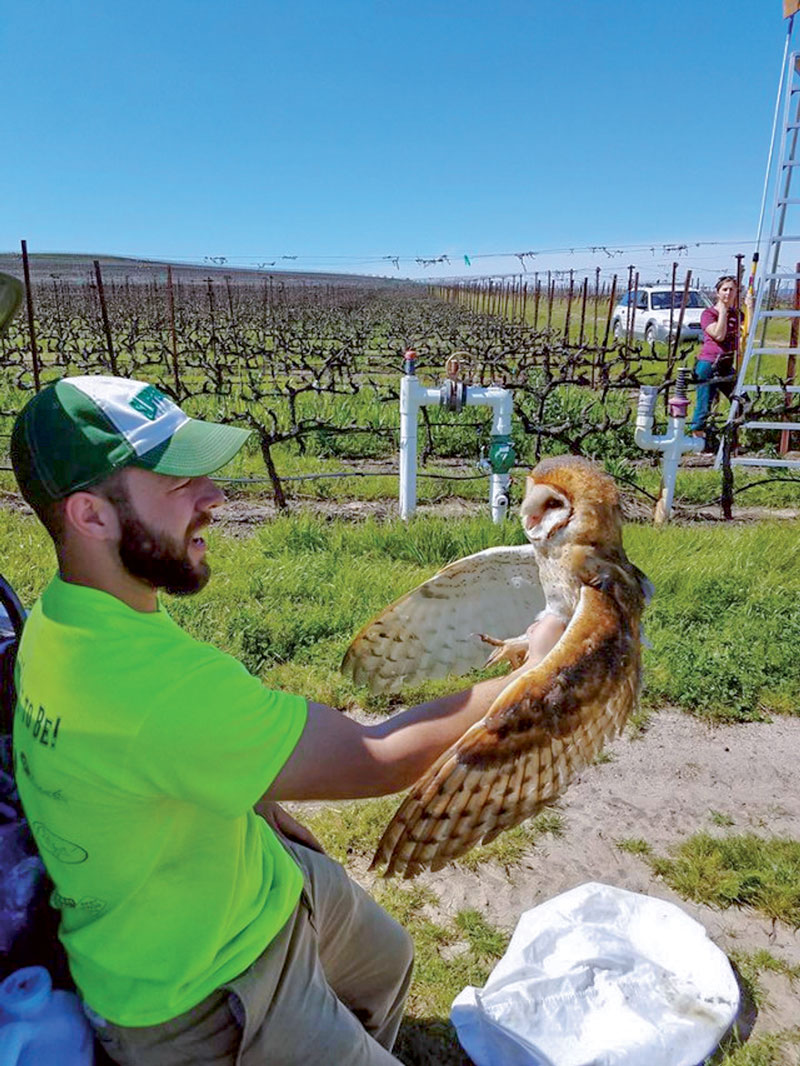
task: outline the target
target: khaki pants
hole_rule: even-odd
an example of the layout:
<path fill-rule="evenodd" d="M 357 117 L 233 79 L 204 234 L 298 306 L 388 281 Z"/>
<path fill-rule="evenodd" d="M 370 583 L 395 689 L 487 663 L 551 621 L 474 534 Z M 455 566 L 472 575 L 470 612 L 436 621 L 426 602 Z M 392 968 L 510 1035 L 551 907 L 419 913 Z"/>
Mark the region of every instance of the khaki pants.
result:
<path fill-rule="evenodd" d="M 160 1025 L 130 1028 L 93 1018 L 98 1039 L 108 1054 L 119 1066 L 301 1066 L 388 1066 L 399 1062 L 389 1053 L 398 1030 L 411 975 L 414 945 L 407 933 L 330 859 L 291 841 L 285 841 L 304 871 L 305 889 L 300 903 L 282 931 L 249 969 L 185 1013 Z"/>

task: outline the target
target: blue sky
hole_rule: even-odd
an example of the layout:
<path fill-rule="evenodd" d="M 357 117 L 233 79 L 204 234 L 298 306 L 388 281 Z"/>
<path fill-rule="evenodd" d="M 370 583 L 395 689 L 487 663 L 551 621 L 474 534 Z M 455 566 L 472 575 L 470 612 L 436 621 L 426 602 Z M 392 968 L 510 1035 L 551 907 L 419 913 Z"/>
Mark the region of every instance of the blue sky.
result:
<path fill-rule="evenodd" d="M 527 271 L 595 265 L 624 272 L 629 262 L 656 276 L 674 258 L 711 277 L 739 251 L 749 256 L 755 235 L 786 28 L 780 0 L 673 0 L 650 4 L 632 0 L 521 0 L 277 2 L 142 0 L 134 4 L 80 0 L 0 0 L 0 69 L 3 73 L 3 162 L 0 168 L 0 251 L 15 251 L 24 237 L 31 251 L 65 251 L 202 261 L 205 256 L 226 256 L 229 263 L 409 276 L 520 272 L 515 252 L 538 251 L 524 261 Z M 618 255 L 583 250 L 604 245 Z M 679 255 L 662 246 L 689 244 Z"/>

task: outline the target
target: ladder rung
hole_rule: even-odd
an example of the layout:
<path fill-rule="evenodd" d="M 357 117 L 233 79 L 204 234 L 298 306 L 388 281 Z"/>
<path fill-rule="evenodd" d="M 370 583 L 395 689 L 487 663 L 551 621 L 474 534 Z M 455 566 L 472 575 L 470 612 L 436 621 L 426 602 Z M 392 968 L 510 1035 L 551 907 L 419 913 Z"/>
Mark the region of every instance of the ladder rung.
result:
<path fill-rule="evenodd" d="M 800 310 L 772 310 L 768 311 L 760 311 L 758 318 L 800 318 Z"/>
<path fill-rule="evenodd" d="M 796 122 L 792 123 L 788 123 L 786 127 L 787 130 L 794 129 L 800 129 L 800 123 Z"/>
<path fill-rule="evenodd" d="M 796 355 L 800 354 L 800 348 L 796 347 L 792 348 L 754 348 L 751 351 L 751 355 Z"/>
<path fill-rule="evenodd" d="M 735 457 L 731 457 L 731 466 L 752 466 L 779 467 L 800 468 L 800 460 L 794 459 L 771 459 L 755 457 Z"/>
<path fill-rule="evenodd" d="M 800 386 L 796 385 L 773 385 L 743 384 L 740 391 L 748 392 L 771 393 L 777 393 L 800 394 Z"/>
<path fill-rule="evenodd" d="M 754 421 L 752 422 L 746 422 L 742 424 L 743 428 L 750 429 L 777 430 L 797 431 L 800 427 L 800 423 L 794 422 L 770 422 Z"/>
<path fill-rule="evenodd" d="M 768 273 L 764 275 L 765 280 L 800 280 L 800 272 L 796 272 L 792 273 Z"/>
<path fill-rule="evenodd" d="M 800 204 L 800 199 L 792 198 L 779 198 L 777 202 L 778 206 L 796 205 Z"/>
<path fill-rule="evenodd" d="M 782 236 L 769 237 L 769 244 L 777 244 L 783 242 L 795 242 L 800 241 L 800 236 L 794 235 L 780 235 Z"/>

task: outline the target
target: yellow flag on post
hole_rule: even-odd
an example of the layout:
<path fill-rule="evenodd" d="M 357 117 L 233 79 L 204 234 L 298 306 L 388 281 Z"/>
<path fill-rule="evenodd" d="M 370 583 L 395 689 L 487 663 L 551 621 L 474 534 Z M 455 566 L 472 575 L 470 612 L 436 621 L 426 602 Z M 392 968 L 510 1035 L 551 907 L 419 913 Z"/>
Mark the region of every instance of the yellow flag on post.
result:
<path fill-rule="evenodd" d="M 783 17 L 788 18 L 800 11 L 800 0 L 783 0 Z"/>

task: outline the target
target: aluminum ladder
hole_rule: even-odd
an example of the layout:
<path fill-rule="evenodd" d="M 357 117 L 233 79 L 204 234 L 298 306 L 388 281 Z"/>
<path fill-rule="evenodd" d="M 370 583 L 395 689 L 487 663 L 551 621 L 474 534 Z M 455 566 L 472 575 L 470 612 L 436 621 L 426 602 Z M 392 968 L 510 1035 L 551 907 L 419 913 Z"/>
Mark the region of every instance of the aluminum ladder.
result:
<path fill-rule="evenodd" d="M 771 394 L 782 394 L 785 408 L 800 402 L 800 385 L 795 383 L 795 366 L 800 350 L 800 310 L 776 307 L 781 284 L 794 281 L 792 308 L 800 308 L 800 273 L 795 264 L 800 263 L 800 192 L 792 196 L 792 182 L 800 162 L 798 147 L 800 128 L 800 53 L 789 50 L 790 25 L 779 86 L 756 247 L 761 245 L 761 233 L 768 188 L 772 188 L 772 207 L 770 233 L 766 243 L 767 269 L 756 286 L 753 314 L 727 419 L 728 425 L 744 416 L 738 427 L 742 430 L 758 430 L 776 434 L 774 439 L 767 437 L 768 450 L 776 454 L 731 454 L 730 466 L 747 466 L 800 468 L 800 459 L 785 454 L 789 449 L 800 450 L 800 421 L 795 414 L 791 420 L 772 420 L 769 415 L 748 420 L 746 408 Z M 778 343 L 767 335 L 774 320 L 788 321 L 791 327 L 789 344 Z M 780 364 L 771 374 L 764 373 L 761 359 L 766 356 Z M 722 465 L 726 434 L 722 434 L 715 461 L 715 469 Z M 774 156 L 775 138 L 779 120 L 782 126 L 779 152 Z M 785 259 L 788 254 L 793 269 L 787 269 Z M 759 258 L 758 251 L 754 257 L 754 268 Z"/>

